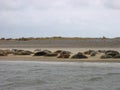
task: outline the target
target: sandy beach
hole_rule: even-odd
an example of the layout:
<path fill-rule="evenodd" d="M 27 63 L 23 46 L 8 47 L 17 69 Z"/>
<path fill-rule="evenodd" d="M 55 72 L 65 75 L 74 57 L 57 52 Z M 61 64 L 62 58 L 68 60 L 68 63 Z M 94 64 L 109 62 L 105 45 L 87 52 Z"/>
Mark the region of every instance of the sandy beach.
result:
<path fill-rule="evenodd" d="M 47 50 L 49 50 L 53 52 L 57 50 L 64 50 L 69 51 L 71 52 L 71 56 L 79 52 L 83 52 L 89 50 L 115 50 L 119 52 L 120 52 L 119 44 L 120 42 L 119 42 L 120 40 L 118 39 L 108 39 L 104 40 L 98 39 L 90 39 L 86 40 L 72 39 L 74 40 L 66 39 L 57 40 L 51 39 L 53 40 L 49 39 L 51 40 L 38 40 L 22 41 L 0 41 L 0 49 L 4 50 L 7 49 L 19 49 L 33 51 L 36 49 Z M 3 60 L 7 61 L 11 60 L 14 61 L 20 61 L 18 60 L 27 61 L 55 61 L 59 62 L 57 61 L 64 62 L 120 62 L 120 59 L 111 59 L 113 58 L 107 59 L 100 59 L 100 56 L 103 54 L 97 54 L 97 55 L 93 57 L 89 56 L 88 57 L 87 59 L 76 59 L 66 58 L 68 59 L 53 57 L 38 56 L 28 55 L 11 55 L 11 54 L 7 56 L 0 56 L 0 61 L 4 61 Z"/>
<path fill-rule="evenodd" d="M 40 56 L 26 55 L 11 55 L 11 54 L 7 56 L 0 56 L 0 61 L 4 61 L 2 60 L 7 61 L 49 61 L 64 62 L 120 62 L 120 59 L 100 59 L 101 54 L 95 55 L 97 56 L 92 57 L 88 55 L 88 58 L 86 59 L 76 59 L 66 58 L 68 59 L 53 57 Z M 78 52 L 83 52 L 89 50 L 89 49 L 94 50 L 119 50 L 119 48 L 40 48 L 43 50 L 49 50 L 53 52 L 57 50 L 64 50 L 72 52 L 71 56 L 77 53 Z M 17 49 L 28 50 L 33 51 L 37 48 L 19 48 Z M 10 48 L 0 48 L 3 49 L 12 49 Z"/>

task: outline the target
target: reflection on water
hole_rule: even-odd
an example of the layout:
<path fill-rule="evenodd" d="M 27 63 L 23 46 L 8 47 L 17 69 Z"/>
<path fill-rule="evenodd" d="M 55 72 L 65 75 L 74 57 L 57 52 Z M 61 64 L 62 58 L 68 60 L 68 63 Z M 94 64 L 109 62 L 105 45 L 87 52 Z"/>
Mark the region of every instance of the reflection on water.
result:
<path fill-rule="evenodd" d="M 24 61 L 5 61 L 7 62 L 1 61 L 0 64 L 0 90 L 120 90 L 120 63 L 84 63 L 66 62 L 50 62 Z"/>

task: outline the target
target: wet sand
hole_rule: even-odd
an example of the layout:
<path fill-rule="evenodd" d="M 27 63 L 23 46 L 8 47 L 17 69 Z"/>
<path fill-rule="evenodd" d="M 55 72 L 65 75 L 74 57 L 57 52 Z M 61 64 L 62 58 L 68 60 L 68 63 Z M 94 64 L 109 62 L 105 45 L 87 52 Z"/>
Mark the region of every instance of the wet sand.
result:
<path fill-rule="evenodd" d="M 120 64 L 120 59 L 100 59 L 98 58 L 94 59 L 60 59 L 53 57 L 55 58 L 51 57 L 44 57 L 34 56 L 36 57 L 30 56 L 2 56 L 4 57 L 0 57 L 0 61 L 43 61 L 56 62 L 119 62 Z"/>

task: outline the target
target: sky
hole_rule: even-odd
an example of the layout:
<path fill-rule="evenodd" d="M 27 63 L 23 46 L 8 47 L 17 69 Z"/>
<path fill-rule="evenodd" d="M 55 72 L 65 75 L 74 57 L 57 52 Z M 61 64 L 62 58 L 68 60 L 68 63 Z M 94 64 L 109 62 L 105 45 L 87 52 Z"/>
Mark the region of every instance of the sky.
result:
<path fill-rule="evenodd" d="M 110 37 L 120 37 L 120 0 L 0 0 L 0 37 L 12 38 L 23 37 L 50 37 L 54 36 L 71 37 L 103 37 L 101 36 Z"/>

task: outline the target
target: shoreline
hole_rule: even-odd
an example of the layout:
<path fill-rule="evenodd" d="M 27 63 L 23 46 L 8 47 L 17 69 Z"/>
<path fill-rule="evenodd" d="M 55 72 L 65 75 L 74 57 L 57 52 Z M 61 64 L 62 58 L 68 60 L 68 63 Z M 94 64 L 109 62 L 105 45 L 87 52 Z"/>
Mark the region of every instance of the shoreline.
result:
<path fill-rule="evenodd" d="M 45 61 L 54 62 L 113 62 L 114 63 L 115 62 L 120 63 L 120 59 L 69 59 L 71 58 L 67 59 L 63 59 L 54 57 L 45 57 L 33 56 L 35 57 L 31 56 L 2 56 L 1 58 L 0 56 L 0 61 L 43 61 L 47 62 Z"/>

